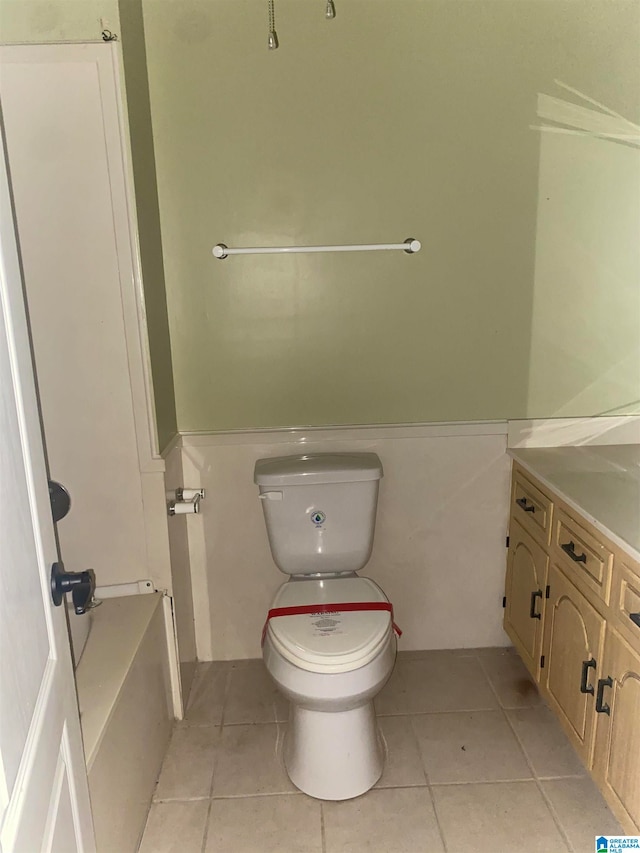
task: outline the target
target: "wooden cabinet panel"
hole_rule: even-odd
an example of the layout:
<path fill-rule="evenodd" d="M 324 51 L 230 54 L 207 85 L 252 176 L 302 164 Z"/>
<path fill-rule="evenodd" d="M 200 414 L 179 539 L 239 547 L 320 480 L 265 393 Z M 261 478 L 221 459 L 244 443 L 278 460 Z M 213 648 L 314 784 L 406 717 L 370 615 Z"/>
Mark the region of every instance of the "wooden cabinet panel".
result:
<path fill-rule="evenodd" d="M 594 592 L 597 597 L 608 603 L 610 594 L 613 556 L 612 552 L 578 522 L 560 508 L 556 517 L 553 544 L 554 559 L 563 567 L 565 572 L 578 586 Z"/>
<path fill-rule="evenodd" d="M 516 523 L 512 522 L 510 529 L 510 542 L 508 555 L 505 593 L 506 597 L 504 627 L 533 677 L 538 680 L 545 602 L 544 593 L 547 580 L 548 556 L 540 546 Z"/>
<path fill-rule="evenodd" d="M 640 566 L 625 555 L 616 553 L 614 579 L 614 589 L 612 602 L 613 610 L 613 619 L 612 624 L 630 644 L 635 651 L 640 653 Z"/>
<path fill-rule="evenodd" d="M 522 527 L 538 541 L 545 545 L 549 544 L 551 533 L 551 526 L 553 507 L 552 501 L 516 469 L 514 475 L 511 499 L 511 515 Z"/>
<path fill-rule="evenodd" d="M 603 644 L 605 632 L 605 620 L 585 598 L 556 565 L 551 565 L 548 580 L 549 597 L 546 603 L 543 648 L 544 666 L 541 670 L 541 688 L 551 708 L 556 711 L 567 733 L 585 764 L 589 767 L 592 758 L 595 729 L 594 699 L 597 676 L 601 669 Z"/>
<path fill-rule="evenodd" d="M 527 471 L 514 464 L 511 498 L 510 541 L 507 564 L 504 628 L 578 752 L 625 831 L 631 835 L 640 834 L 640 565 L 553 492 L 547 495 Z"/>
<path fill-rule="evenodd" d="M 598 713 L 594 767 L 594 776 L 627 832 L 635 834 L 640 830 L 640 657 L 615 631 L 607 630 L 605 657 L 598 690 L 601 707 L 609 711 Z"/>

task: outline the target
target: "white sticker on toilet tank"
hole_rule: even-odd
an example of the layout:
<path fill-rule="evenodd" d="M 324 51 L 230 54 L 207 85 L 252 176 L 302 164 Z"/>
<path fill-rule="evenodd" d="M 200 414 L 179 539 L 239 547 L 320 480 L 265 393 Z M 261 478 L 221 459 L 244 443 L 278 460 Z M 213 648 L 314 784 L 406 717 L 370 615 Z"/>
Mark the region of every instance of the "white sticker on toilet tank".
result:
<path fill-rule="evenodd" d="M 326 514 L 322 511 L 316 510 L 310 515 L 310 520 L 318 527 L 324 523 L 326 519 Z"/>

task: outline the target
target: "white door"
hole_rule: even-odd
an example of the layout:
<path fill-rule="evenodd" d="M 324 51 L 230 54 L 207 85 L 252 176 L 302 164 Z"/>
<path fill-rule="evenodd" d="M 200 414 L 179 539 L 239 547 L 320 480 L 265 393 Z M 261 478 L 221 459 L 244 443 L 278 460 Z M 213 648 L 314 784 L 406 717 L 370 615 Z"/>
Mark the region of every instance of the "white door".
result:
<path fill-rule="evenodd" d="M 64 608 L 52 605 L 49 585 L 51 566 L 58 558 L 49 502 L 46 468 L 35 387 L 6 162 L 1 145 L 0 158 L 0 808 L 0 846 L 2 853 L 70 853 L 95 850 L 88 789 L 76 696 Z"/>

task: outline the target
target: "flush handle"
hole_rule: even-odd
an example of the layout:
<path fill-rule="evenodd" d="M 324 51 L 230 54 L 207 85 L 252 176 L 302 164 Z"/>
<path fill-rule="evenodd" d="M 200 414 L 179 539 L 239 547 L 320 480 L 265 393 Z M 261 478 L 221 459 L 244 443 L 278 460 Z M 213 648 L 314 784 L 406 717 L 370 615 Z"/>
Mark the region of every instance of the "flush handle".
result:
<path fill-rule="evenodd" d="M 267 491 L 259 494 L 259 500 L 279 501 L 283 501 L 283 491 Z"/>

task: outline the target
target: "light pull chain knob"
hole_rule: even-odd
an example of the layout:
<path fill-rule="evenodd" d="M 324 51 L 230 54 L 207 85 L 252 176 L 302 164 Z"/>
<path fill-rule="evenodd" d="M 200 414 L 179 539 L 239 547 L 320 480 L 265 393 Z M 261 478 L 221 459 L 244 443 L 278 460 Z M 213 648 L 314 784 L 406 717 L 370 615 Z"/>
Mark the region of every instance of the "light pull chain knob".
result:
<path fill-rule="evenodd" d="M 268 0 L 268 50 L 276 50 L 279 46 L 278 38 L 275 27 L 275 7 L 274 0 Z"/>

